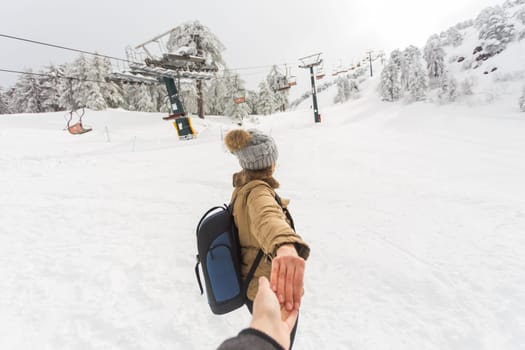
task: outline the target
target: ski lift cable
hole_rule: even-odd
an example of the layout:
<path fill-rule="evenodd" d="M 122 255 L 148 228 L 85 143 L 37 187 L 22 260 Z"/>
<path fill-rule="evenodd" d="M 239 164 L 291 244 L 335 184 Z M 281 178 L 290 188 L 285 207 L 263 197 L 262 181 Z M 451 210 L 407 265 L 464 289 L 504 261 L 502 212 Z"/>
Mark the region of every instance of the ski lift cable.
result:
<path fill-rule="evenodd" d="M 23 41 L 35 44 L 51 47 L 60 49 L 67 50 L 90 55 L 104 57 L 115 60 L 129 63 L 133 63 L 126 59 L 115 57 L 97 53 L 68 47 L 60 45 L 52 44 L 43 42 L 14 36 L 3 34 L 0 33 L 0 37 L 16 40 Z"/>
<path fill-rule="evenodd" d="M 127 59 L 122 58 L 88 51 L 50 43 L 9 35 L 0 33 L 0 37 L 9 39 L 22 41 L 34 44 L 51 47 L 59 49 L 71 51 L 90 55 L 95 56 L 103 57 L 114 60 L 129 63 L 135 63 Z M 284 63 L 276 65 L 274 64 L 269 65 L 229 68 L 224 70 L 236 71 L 243 70 L 253 70 L 257 69 L 270 68 L 274 66 L 282 67 L 280 66 L 291 65 L 295 63 Z"/>

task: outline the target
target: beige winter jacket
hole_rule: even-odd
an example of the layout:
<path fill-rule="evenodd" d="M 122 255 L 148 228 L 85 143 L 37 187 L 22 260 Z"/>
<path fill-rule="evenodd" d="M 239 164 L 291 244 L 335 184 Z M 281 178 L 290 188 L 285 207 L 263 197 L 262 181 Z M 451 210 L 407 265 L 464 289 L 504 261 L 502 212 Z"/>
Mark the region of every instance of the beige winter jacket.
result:
<path fill-rule="evenodd" d="M 277 182 L 273 178 L 260 180 L 253 180 L 245 183 L 233 180 L 235 188 L 232 195 L 232 201 L 235 200 L 233 212 L 235 222 L 238 227 L 242 258 L 242 278 L 245 279 L 259 250 L 262 249 L 265 255 L 261 261 L 249 285 L 247 293 L 248 298 L 253 301 L 258 289 L 258 278 L 263 275 L 270 279 L 271 269 L 271 260 L 275 255 L 277 250 L 281 245 L 290 243 L 295 244 L 299 256 L 305 259 L 309 257 L 310 249 L 300 236 L 292 229 L 281 207 L 275 199 L 275 192 L 272 186 L 276 187 Z M 290 201 L 282 198 L 282 204 L 285 209 Z"/>

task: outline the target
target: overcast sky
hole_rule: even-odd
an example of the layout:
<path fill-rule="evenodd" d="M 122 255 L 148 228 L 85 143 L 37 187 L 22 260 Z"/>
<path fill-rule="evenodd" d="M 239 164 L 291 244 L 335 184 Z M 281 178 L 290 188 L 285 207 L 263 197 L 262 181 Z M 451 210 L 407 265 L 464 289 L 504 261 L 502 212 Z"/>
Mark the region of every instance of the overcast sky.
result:
<path fill-rule="evenodd" d="M 128 45 L 136 45 L 184 22 L 197 19 L 215 33 L 225 46 L 224 58 L 229 67 L 234 68 L 293 63 L 296 68 L 298 58 L 312 53 L 323 52 L 327 73 L 341 61 L 345 64 L 362 58 L 366 50 L 383 50 L 388 53 L 394 48 L 403 48 L 411 44 L 422 47 L 430 35 L 445 30 L 458 22 L 474 18 L 485 7 L 503 3 L 503 0 L 442 0 L 438 1 L 408 0 L 338 0 L 263 0 L 225 0 L 219 1 L 187 0 L 152 0 L 148 1 L 128 0 L 4 0 L 0 15 L 0 33 L 52 43 L 113 56 L 125 58 L 124 48 Z M 0 37 L 0 69 L 22 70 L 29 67 L 36 71 L 43 66 L 50 63 L 58 64 L 73 60 L 77 54 L 15 41 Z M 239 71 L 250 88 L 255 88 L 257 84 L 267 74 L 267 69 Z M 0 86 L 7 87 L 16 82 L 17 76 L 0 72 Z M 296 75 L 306 75 L 305 71 L 295 68 Z"/>

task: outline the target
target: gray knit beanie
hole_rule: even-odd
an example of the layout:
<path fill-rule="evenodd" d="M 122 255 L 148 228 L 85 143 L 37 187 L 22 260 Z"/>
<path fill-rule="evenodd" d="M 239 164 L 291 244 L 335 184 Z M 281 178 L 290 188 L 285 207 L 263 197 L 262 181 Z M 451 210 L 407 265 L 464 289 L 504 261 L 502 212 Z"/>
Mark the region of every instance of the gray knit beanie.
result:
<path fill-rule="evenodd" d="M 245 130 L 239 129 L 230 131 L 225 137 L 225 143 L 228 149 L 235 155 L 236 155 L 242 168 L 250 170 L 258 170 L 267 168 L 276 163 L 278 156 L 278 152 L 276 144 L 272 137 L 263 133 L 259 130 L 253 129 Z"/>

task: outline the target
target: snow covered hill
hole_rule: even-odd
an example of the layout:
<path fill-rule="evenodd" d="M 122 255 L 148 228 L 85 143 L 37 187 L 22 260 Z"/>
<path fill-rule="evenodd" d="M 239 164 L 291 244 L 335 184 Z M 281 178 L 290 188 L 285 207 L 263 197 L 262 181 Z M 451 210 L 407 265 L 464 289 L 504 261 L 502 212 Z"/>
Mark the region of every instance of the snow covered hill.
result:
<path fill-rule="evenodd" d="M 524 0 L 511 0 L 502 7 L 513 25 L 517 36 L 502 52 L 476 62 L 479 30 L 469 23 L 457 27 L 462 43 L 445 45 L 445 66 L 463 91 L 454 103 L 439 104 L 436 91 L 429 93 L 425 102 L 382 102 L 378 90 L 380 75 L 361 80 L 359 98 L 333 105 L 338 86 L 334 85 L 318 94 L 322 123 L 314 124 L 310 98 L 289 112 L 250 118 L 244 127 L 256 127 L 271 133 L 278 143 L 280 154 L 276 176 L 281 183 L 280 196 L 291 198 L 290 208 L 298 231 L 310 244 L 313 252 L 307 264 L 305 294 L 295 349 L 514 350 L 525 349 L 525 138 L 525 117 L 516 104 L 525 79 L 525 43 L 519 36 L 523 29 Z M 199 137 L 191 141 L 179 141 L 171 124 L 161 119 L 164 114 L 111 110 L 87 112 L 84 120 L 94 131 L 75 137 L 65 131 L 64 113 L 0 115 L 0 349 L 212 349 L 247 325 L 250 317 L 245 309 L 221 317 L 212 315 L 195 281 L 195 227 L 202 214 L 212 206 L 227 202 L 231 193 L 231 174 L 240 167 L 222 144 L 223 133 L 236 126 L 226 117 L 192 118 Z"/>
<path fill-rule="evenodd" d="M 273 134 L 281 150 L 276 176 L 282 184 L 281 195 L 292 199 L 291 208 L 298 230 L 312 246 L 312 255 L 307 264 L 306 291 L 295 348 L 299 349 L 522 349 L 525 342 L 525 255 L 525 185 L 525 120 L 506 95 L 486 106 L 384 103 L 376 95 L 377 77 L 365 83 L 362 98 L 322 109 L 323 122 L 315 125 L 309 107 L 260 119 L 256 126 Z M 221 116 L 193 121 L 200 134 L 195 141 L 177 141 L 173 127 L 156 114 L 116 111 L 87 112 L 85 120 L 95 131 L 78 137 L 65 133 L 62 113 L 2 116 L 0 120 L 0 316 L 0 349 L 212 349 L 247 325 L 249 317 L 244 309 L 223 317 L 213 316 L 198 289 L 194 275 L 196 222 L 207 208 L 227 201 L 231 191 L 231 174 L 239 168 L 234 157 L 225 151 L 220 137 L 233 125 Z"/>

